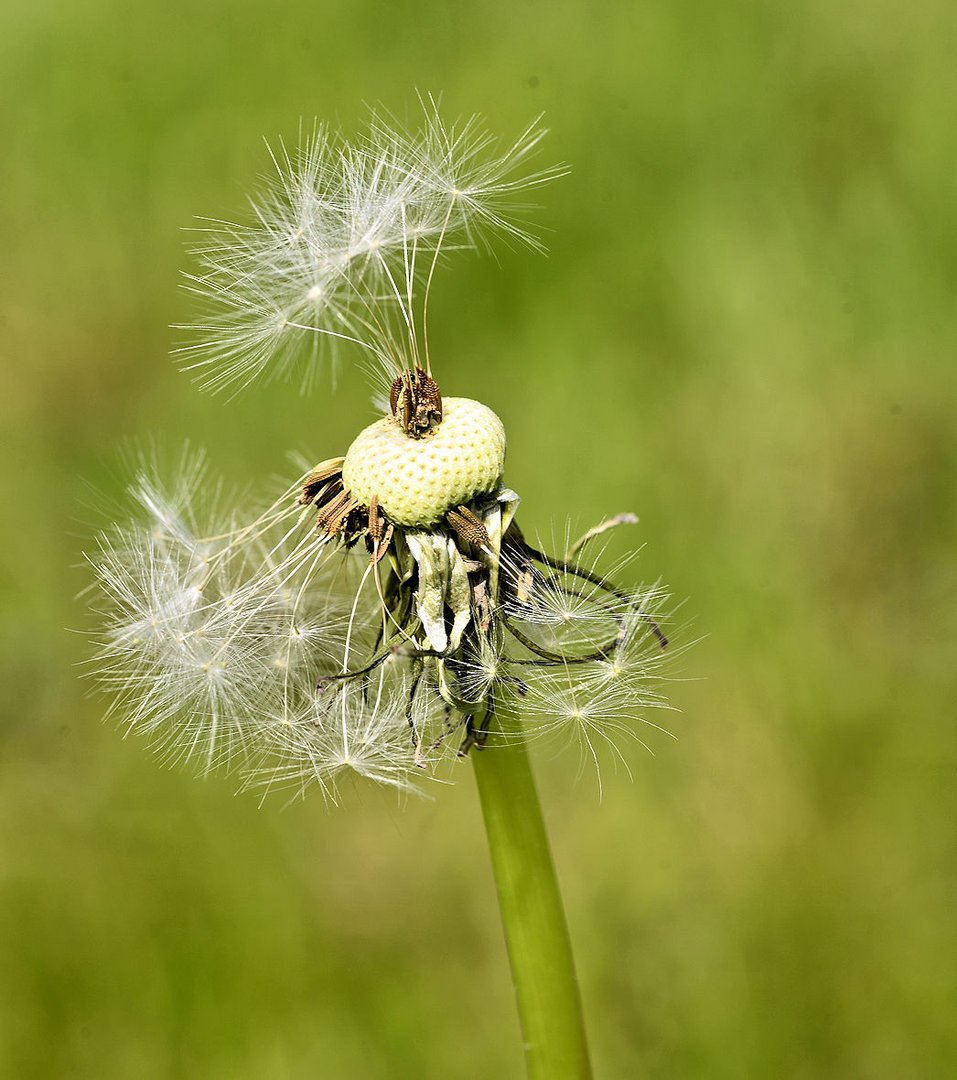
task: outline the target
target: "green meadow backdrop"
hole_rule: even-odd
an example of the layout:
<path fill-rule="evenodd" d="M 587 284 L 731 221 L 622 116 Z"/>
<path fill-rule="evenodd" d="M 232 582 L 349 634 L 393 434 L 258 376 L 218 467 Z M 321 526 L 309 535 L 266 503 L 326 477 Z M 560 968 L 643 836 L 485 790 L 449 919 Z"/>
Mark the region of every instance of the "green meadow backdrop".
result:
<path fill-rule="evenodd" d="M 122 483 L 130 447 L 201 445 L 226 480 L 259 486 L 285 470 L 290 449 L 318 459 L 338 453 L 373 415 L 361 376 L 303 397 L 294 385 L 252 389 L 231 403 L 200 393 L 168 358 L 175 322 L 190 318 L 182 232 L 196 214 L 236 216 L 267 158 L 262 138 L 294 137 L 315 116 L 357 132 L 371 103 L 413 113 L 416 89 L 443 92 L 448 116 L 481 110 L 493 129 L 513 134 L 541 110 L 551 130 L 545 154 L 573 171 L 539 196 L 550 256 L 510 250 L 451 259 L 432 296 L 432 341 L 446 392 L 480 397 L 500 413 L 510 434 L 508 482 L 523 495 L 522 524 L 534 534 L 632 509 L 642 520 L 620 543 L 644 545 L 630 580 L 663 578 L 683 603 L 672 624 L 676 642 L 700 641 L 673 664 L 671 731 L 626 749 L 633 777 L 608 763 L 599 784 L 574 751 L 538 755 L 538 772 L 566 900 L 599 1076 L 947 1078 L 957 1065 L 957 962 L 955 837 L 957 272 L 957 12 L 947 0 L 667 2 L 280 3 L 4 0 L 0 31 L 0 1076 L 16 1078 L 458 1078 L 521 1076 L 521 1044 L 470 766 L 427 802 L 357 788 L 329 811 L 318 796 L 288 807 L 235 794 L 235 781 L 163 770 L 140 743 L 101 723 L 104 704 L 82 677 L 88 652 L 82 553 Z"/>

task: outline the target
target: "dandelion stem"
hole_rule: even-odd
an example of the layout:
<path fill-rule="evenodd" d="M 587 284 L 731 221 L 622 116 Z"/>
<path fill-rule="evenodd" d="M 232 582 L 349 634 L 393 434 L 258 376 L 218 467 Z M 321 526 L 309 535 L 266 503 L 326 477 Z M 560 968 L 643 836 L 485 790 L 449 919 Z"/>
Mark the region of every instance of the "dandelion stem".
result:
<path fill-rule="evenodd" d="M 580 998 L 566 920 L 526 744 L 516 715 L 508 709 L 499 709 L 490 729 L 487 749 L 472 756 L 490 850 L 524 1040 L 529 1080 L 587 1080 L 591 1073 Z"/>

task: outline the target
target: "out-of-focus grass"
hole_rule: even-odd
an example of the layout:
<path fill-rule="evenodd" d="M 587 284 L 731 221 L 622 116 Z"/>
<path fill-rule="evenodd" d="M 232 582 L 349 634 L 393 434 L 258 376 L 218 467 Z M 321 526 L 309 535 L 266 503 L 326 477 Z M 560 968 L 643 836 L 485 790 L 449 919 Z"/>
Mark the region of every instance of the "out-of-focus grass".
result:
<path fill-rule="evenodd" d="M 360 125 L 363 100 L 402 108 L 419 88 L 444 90 L 451 113 L 482 109 L 496 129 L 513 130 L 543 107 L 553 131 L 547 152 L 574 165 L 571 176 L 542 195 L 552 257 L 516 252 L 449 263 L 433 298 L 433 341 L 448 392 L 479 395 L 503 415 L 510 434 L 509 482 L 523 493 L 525 527 L 547 532 L 569 512 L 583 525 L 625 507 L 640 513 L 641 572 L 672 582 L 694 623 L 677 637 L 708 637 L 678 665 L 676 744 L 650 733 L 656 755 L 632 754 L 634 780 L 606 771 L 604 801 L 572 755 L 539 762 L 600 1073 L 607 1076 L 949 1077 L 957 1059 L 954 903 L 955 377 L 957 262 L 957 16 L 947 3 L 582 4 L 162 4 L 7 2 L 0 17 L 0 295 L 0 424 L 3 430 L 0 644 L 0 1073 L 13 1077 L 517 1076 L 521 1051 L 471 778 L 405 809 L 368 790 L 327 814 L 317 798 L 284 812 L 233 796 L 233 785 L 161 771 L 141 746 L 99 725 L 103 702 L 85 697 L 81 551 L 96 519 L 86 490 L 118 491 L 124 444 L 200 442 L 227 478 L 268 480 L 294 448 L 319 458 L 341 450 L 369 413 L 363 381 L 345 378 L 335 400 L 273 386 L 227 404 L 201 395 L 168 363 L 169 324 L 190 314 L 177 288 L 182 228 L 195 213 L 238 214 L 251 177 L 267 163 L 259 136 L 293 135 L 300 115 Z"/>

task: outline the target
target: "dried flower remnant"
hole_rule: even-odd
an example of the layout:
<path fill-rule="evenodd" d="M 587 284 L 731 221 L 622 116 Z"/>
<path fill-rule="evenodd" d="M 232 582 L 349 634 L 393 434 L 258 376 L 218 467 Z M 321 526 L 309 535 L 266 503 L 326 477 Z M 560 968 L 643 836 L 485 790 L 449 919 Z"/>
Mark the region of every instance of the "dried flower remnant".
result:
<path fill-rule="evenodd" d="M 342 775 L 353 774 L 404 789 L 484 739 L 494 711 L 517 701 L 528 731 L 570 730 L 594 756 L 595 738 L 610 739 L 643 709 L 665 703 L 654 689 L 666 640 L 660 624 L 665 595 L 657 588 L 630 593 L 611 584 L 584 555 L 597 534 L 636 519 L 625 514 L 593 529 L 557 559 L 528 543 L 514 519 L 520 498 L 504 484 L 506 433 L 496 413 L 475 399 L 443 396 L 431 362 L 427 331 L 428 295 L 441 252 L 476 244 L 494 232 L 538 246 L 521 221 L 517 197 L 562 171 L 529 169 L 543 131 L 535 124 L 504 148 L 474 120 L 446 127 L 430 102 L 422 128 L 409 136 L 375 117 L 365 140 L 353 146 L 321 129 L 294 155 L 274 155 L 278 179 L 254 204 L 252 225 L 213 224 L 198 252 L 199 271 L 189 279 L 210 310 L 182 354 L 208 387 L 233 389 L 304 366 L 307 377 L 346 345 L 365 355 L 390 402 L 386 415 L 359 433 L 343 455 L 319 463 L 258 515 L 210 513 L 200 525 L 196 508 L 207 483 L 200 467 L 183 467 L 188 483 L 167 494 L 145 473 L 134 486 L 139 519 L 104 536 L 92 561 L 104 603 L 99 669 L 125 725 L 150 737 L 171 757 L 239 768 L 247 785 L 317 785 L 333 799 Z"/>

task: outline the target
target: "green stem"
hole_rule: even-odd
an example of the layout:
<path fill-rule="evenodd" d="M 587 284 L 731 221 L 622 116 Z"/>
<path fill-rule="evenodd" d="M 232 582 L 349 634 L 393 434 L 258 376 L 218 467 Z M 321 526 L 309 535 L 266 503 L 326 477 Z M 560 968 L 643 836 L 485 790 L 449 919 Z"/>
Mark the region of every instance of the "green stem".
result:
<path fill-rule="evenodd" d="M 505 710 L 498 712 L 489 733 L 488 747 L 472 755 L 495 877 L 525 1045 L 527 1072 L 531 1080 L 587 1080 L 591 1075 L 582 1011 L 567 925 L 525 739 L 515 714 Z"/>

